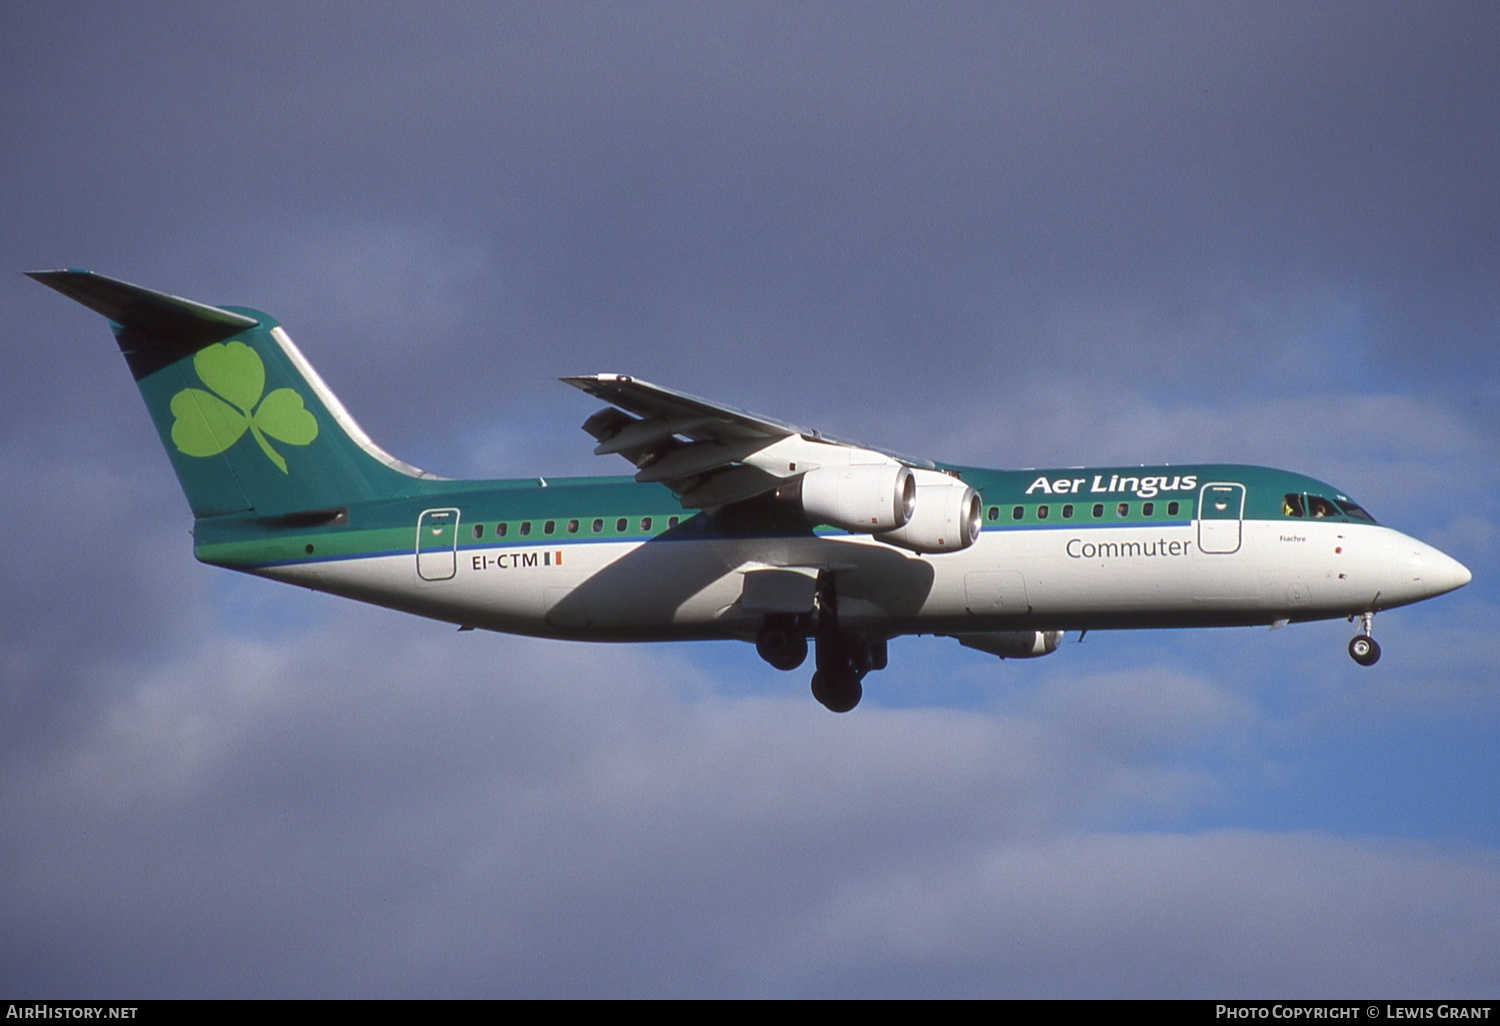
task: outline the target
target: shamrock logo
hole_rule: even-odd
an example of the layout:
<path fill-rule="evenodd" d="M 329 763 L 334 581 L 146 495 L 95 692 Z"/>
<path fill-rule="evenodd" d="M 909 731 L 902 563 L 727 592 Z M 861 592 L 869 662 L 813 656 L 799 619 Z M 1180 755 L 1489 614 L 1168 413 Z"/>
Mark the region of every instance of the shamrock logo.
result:
<path fill-rule="evenodd" d="M 267 438 L 287 444 L 305 446 L 318 436 L 318 424 L 312 413 L 305 409 L 302 396 L 290 388 L 279 388 L 262 398 L 265 382 L 265 367 L 259 355 L 248 345 L 239 341 L 208 346 L 194 355 L 194 369 L 210 391 L 189 387 L 174 395 L 169 406 L 175 418 L 170 436 L 180 452 L 197 457 L 210 457 L 228 450 L 248 430 L 264 453 L 284 473 L 289 473 L 285 460 Z"/>

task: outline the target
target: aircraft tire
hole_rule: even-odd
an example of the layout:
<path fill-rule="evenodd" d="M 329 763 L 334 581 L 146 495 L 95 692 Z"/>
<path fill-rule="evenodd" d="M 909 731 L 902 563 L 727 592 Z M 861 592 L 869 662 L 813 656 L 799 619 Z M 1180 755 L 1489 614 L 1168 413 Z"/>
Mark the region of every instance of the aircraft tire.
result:
<path fill-rule="evenodd" d="M 784 671 L 794 670 L 803 664 L 807 657 L 809 649 L 807 638 L 803 635 L 786 627 L 767 625 L 760 632 L 756 640 L 757 653 L 763 660 L 776 669 Z"/>
<path fill-rule="evenodd" d="M 820 670 L 813 675 L 811 686 L 812 693 L 818 701 L 832 712 L 841 713 L 849 712 L 858 705 L 862 697 L 862 685 L 857 674 L 851 670 Z"/>
<path fill-rule="evenodd" d="M 1373 638 L 1366 635 L 1358 635 L 1349 642 L 1349 652 L 1354 661 L 1363 666 L 1372 666 L 1381 658 L 1381 648 Z"/>

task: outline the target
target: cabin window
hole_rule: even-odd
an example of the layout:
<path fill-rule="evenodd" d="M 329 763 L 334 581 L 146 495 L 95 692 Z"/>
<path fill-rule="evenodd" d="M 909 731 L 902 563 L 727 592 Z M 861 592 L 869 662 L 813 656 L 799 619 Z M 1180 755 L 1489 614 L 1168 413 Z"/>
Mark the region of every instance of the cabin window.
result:
<path fill-rule="evenodd" d="M 553 535 L 555 528 L 555 521 L 549 520 L 544 523 L 544 534 L 549 535 Z"/>
<path fill-rule="evenodd" d="M 1360 506 L 1350 501 L 1344 500 L 1336 500 L 1339 506 L 1347 516 L 1356 519 L 1365 521 L 1373 524 L 1376 522 L 1372 516 Z"/>
<path fill-rule="evenodd" d="M 668 529 L 675 529 L 679 523 L 679 517 L 673 516 L 668 518 Z"/>
<path fill-rule="evenodd" d="M 988 511 L 988 518 L 990 521 L 994 521 L 998 520 L 999 514 L 999 508 L 996 506 L 991 506 Z"/>
<path fill-rule="evenodd" d="M 567 532 L 570 534 L 576 534 L 579 529 L 579 521 L 576 519 L 569 519 L 567 526 Z"/>
<path fill-rule="evenodd" d="M 593 533 L 601 533 L 603 530 L 604 522 L 602 518 L 595 518 L 592 523 L 592 529 Z"/>
<path fill-rule="evenodd" d="M 1179 512 L 1180 506 L 1178 502 L 1174 501 L 1168 504 L 1167 512 L 1169 516 L 1177 516 Z"/>
<path fill-rule="evenodd" d="M 1024 507 L 1018 505 L 1013 508 L 1012 515 L 1013 520 L 1019 521 L 1023 518 L 1024 512 Z"/>
<path fill-rule="evenodd" d="M 472 531 L 474 539 L 478 539 L 483 536 L 484 528 L 483 524 L 474 524 Z"/>
<path fill-rule="evenodd" d="M 1142 515 L 1148 517 L 1152 516 L 1154 512 L 1154 503 L 1150 502 L 1143 503 L 1142 511 Z"/>
<path fill-rule="evenodd" d="M 531 522 L 525 521 L 520 524 L 520 536 L 529 536 L 531 532 Z"/>
<path fill-rule="evenodd" d="M 626 531 L 628 527 L 628 523 L 627 519 L 622 517 L 617 520 L 616 525 L 616 531 L 622 533 Z"/>
<path fill-rule="evenodd" d="M 1072 519 L 1074 512 L 1074 506 L 1070 504 L 1065 504 L 1062 508 L 1062 515 L 1063 519 Z"/>
<path fill-rule="evenodd" d="M 508 525 L 502 522 L 497 524 L 495 528 L 495 533 L 497 537 L 506 537 Z"/>
<path fill-rule="evenodd" d="M 1128 516 L 1129 510 L 1129 504 L 1124 502 L 1117 504 L 1116 511 L 1117 516 L 1122 518 Z"/>
<path fill-rule="evenodd" d="M 1044 520 L 1048 518 L 1049 514 L 1049 507 L 1046 505 L 1042 505 L 1037 508 L 1037 515 L 1038 519 Z"/>
<path fill-rule="evenodd" d="M 1092 508 L 1092 516 L 1095 518 L 1102 518 L 1104 510 L 1103 504 L 1095 503 Z"/>
<path fill-rule="evenodd" d="M 642 532 L 649 532 L 652 527 L 652 518 L 648 516 L 641 518 L 640 524 Z"/>
<path fill-rule="evenodd" d="M 1283 515 L 1291 517 L 1304 517 L 1306 513 L 1302 495 L 1297 493 L 1290 493 L 1283 496 Z"/>

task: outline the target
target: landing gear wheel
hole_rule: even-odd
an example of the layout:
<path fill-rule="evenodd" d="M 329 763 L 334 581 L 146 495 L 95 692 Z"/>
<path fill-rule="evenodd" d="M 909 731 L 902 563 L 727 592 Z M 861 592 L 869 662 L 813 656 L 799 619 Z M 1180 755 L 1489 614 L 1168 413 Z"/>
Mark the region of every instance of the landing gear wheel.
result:
<path fill-rule="evenodd" d="M 778 670 L 789 671 L 797 668 L 806 660 L 809 648 L 806 637 L 787 628 L 767 625 L 760 633 L 756 641 L 757 652 L 762 659 Z"/>
<path fill-rule="evenodd" d="M 1380 647 L 1374 639 L 1366 635 L 1358 635 L 1349 642 L 1349 652 L 1354 661 L 1363 666 L 1372 666 L 1380 659 L 1381 653 Z"/>
<path fill-rule="evenodd" d="M 832 712 L 841 713 L 849 712 L 857 706 L 862 697 L 862 685 L 858 675 L 850 670 L 820 670 L 813 675 L 811 689 L 814 697 Z"/>

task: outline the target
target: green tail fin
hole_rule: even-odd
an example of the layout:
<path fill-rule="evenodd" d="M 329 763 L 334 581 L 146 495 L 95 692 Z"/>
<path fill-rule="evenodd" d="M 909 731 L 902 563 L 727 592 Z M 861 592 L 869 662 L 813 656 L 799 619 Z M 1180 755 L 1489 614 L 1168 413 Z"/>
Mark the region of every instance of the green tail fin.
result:
<path fill-rule="evenodd" d="M 244 511 L 271 516 L 330 509 L 358 501 L 412 494 L 423 474 L 376 447 L 352 419 L 273 318 L 254 310 L 215 307 L 150 290 L 82 270 L 29 272 L 29 276 L 108 318 L 196 517 Z"/>

